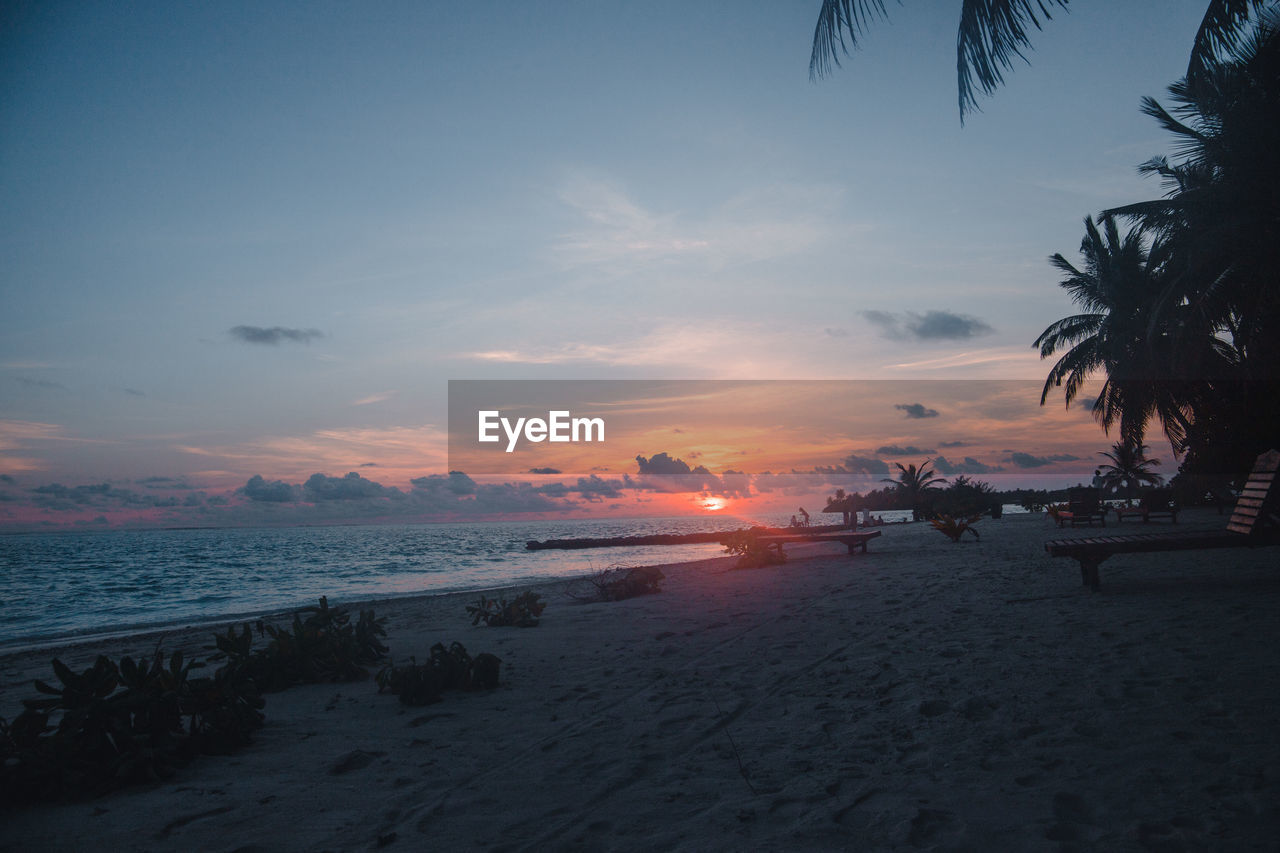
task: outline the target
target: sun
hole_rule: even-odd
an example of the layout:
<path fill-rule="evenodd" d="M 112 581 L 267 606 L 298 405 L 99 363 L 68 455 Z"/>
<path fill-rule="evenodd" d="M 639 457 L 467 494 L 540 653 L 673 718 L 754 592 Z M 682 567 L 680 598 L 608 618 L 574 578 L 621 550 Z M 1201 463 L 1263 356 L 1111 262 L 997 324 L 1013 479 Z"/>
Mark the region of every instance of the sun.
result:
<path fill-rule="evenodd" d="M 721 498 L 709 498 L 701 504 L 702 508 L 707 511 L 718 511 L 724 509 L 727 505 L 727 501 Z"/>

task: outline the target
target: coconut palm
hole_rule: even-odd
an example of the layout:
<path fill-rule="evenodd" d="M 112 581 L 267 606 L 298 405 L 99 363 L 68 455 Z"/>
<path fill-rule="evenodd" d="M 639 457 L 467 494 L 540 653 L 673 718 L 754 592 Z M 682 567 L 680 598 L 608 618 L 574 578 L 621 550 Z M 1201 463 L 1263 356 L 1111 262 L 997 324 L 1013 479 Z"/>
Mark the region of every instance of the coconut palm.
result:
<path fill-rule="evenodd" d="M 1170 246 L 1173 264 L 1164 303 L 1189 305 L 1184 335 L 1224 335 L 1231 341 L 1238 362 L 1247 373 L 1275 367 L 1280 349 L 1280 294 L 1274 286 L 1280 263 L 1280 98 L 1280 6 L 1263 15 L 1250 38 L 1237 41 L 1219 62 L 1195 76 L 1189 75 L 1168 88 L 1174 107 L 1169 111 L 1153 98 L 1143 98 L 1143 110 L 1174 135 L 1177 163 L 1158 156 L 1140 167 L 1142 172 L 1161 176 L 1167 192 L 1165 198 L 1117 208 L 1106 213 L 1133 219 Z"/>
<path fill-rule="evenodd" d="M 957 66 L 960 117 L 977 108 L 977 92 L 990 96 L 1003 81 L 1004 72 L 1012 70 L 1015 58 L 1026 60 L 1022 50 L 1030 46 L 1030 34 L 1052 18 L 1051 11 L 1054 6 L 1066 9 L 1070 0 L 962 0 L 957 39 Z M 840 66 L 840 58 L 856 45 L 873 21 L 887 17 L 885 0 L 823 0 L 814 34 L 810 65 L 810 78 L 822 77 Z M 1220 52 L 1234 48 L 1241 40 L 1243 28 L 1251 13 L 1265 8 L 1268 0 L 1210 0 L 1193 44 L 1188 73 L 1194 77 L 1213 64 Z"/>
<path fill-rule="evenodd" d="M 1113 489 L 1123 488 L 1126 497 L 1132 497 L 1141 485 L 1160 486 L 1163 478 L 1151 469 L 1160 464 L 1159 460 L 1147 458 L 1146 452 L 1149 448 L 1144 444 L 1133 444 L 1122 441 L 1114 444 L 1111 451 L 1099 452 L 1110 461 L 1100 466 L 1102 483 L 1106 488 Z"/>
<path fill-rule="evenodd" d="M 936 472 L 928 467 L 932 460 L 927 460 L 918 467 L 914 463 L 904 466 L 900 463 L 894 463 L 900 472 L 897 478 L 885 478 L 880 481 L 894 484 L 908 502 L 913 512 L 913 520 L 920 520 L 920 502 L 924 492 L 933 489 L 946 482 L 945 478 L 937 477 Z"/>
<path fill-rule="evenodd" d="M 1059 283 L 1085 312 L 1053 322 L 1033 343 L 1044 359 L 1066 350 L 1050 370 L 1042 390 L 1041 405 L 1055 388 L 1062 386 L 1067 407 L 1077 398 L 1086 380 L 1099 373 L 1106 378 L 1091 411 L 1107 432 L 1118 423 L 1123 441 L 1139 445 L 1150 418 L 1158 416 L 1171 440 L 1177 445 L 1184 439 L 1200 389 L 1193 383 L 1176 380 L 1170 376 L 1172 329 L 1182 317 L 1177 308 L 1162 311 L 1160 298 L 1166 288 L 1161 276 L 1167 252 L 1159 241 L 1148 249 L 1137 226 L 1121 237 L 1114 217 L 1103 217 L 1100 228 L 1087 216 L 1082 244 L 1083 271 L 1056 253 L 1049 261 L 1067 276 Z M 1201 342 L 1211 352 L 1204 360 L 1222 359 L 1217 339 Z"/>
<path fill-rule="evenodd" d="M 1174 160 L 1157 156 L 1141 168 L 1162 178 L 1167 192 L 1164 198 L 1118 208 L 1106 213 L 1135 220 L 1167 248 L 1169 255 L 1162 274 L 1166 284 L 1154 313 L 1181 315 L 1164 326 L 1170 331 L 1170 375 L 1195 382 L 1202 390 L 1186 440 L 1175 447 L 1186 454 L 1187 471 L 1244 471 L 1254 456 L 1271 445 L 1280 426 L 1280 234 L 1280 92 L 1280 5 L 1263 12 L 1251 34 L 1228 45 L 1215 63 L 1169 87 L 1172 106 L 1169 110 L 1153 99 L 1145 98 L 1143 109 L 1174 136 Z"/>

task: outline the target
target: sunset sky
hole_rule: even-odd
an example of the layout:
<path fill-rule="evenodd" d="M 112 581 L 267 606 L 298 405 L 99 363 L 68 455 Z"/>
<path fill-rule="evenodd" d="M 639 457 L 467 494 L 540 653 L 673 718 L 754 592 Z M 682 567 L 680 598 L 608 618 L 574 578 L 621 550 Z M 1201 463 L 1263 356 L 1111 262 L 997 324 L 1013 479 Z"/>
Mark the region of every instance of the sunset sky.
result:
<path fill-rule="evenodd" d="M 1160 194 L 1134 167 L 1169 146 L 1137 104 L 1181 76 L 1205 4 L 1198 2 L 1075 3 L 1034 37 L 1035 52 L 962 128 L 956 107 L 955 32 L 959 2 L 897 5 L 832 78 L 810 83 L 807 63 L 819 2 L 594 2 L 493 5 L 441 3 L 6 4 L 0 26 L 0 529 L 81 524 L 241 524 L 635 510 L 635 505 L 566 480 L 560 493 L 540 479 L 468 486 L 449 474 L 446 399 L 448 379 L 990 379 L 1042 380 L 1047 368 L 1029 345 L 1047 324 L 1073 311 L 1045 258 L 1057 251 L 1075 259 L 1085 214 Z M 936 435 L 916 434 L 904 410 L 887 408 L 886 433 L 767 443 L 772 424 L 701 420 L 703 450 L 670 433 L 599 464 L 601 480 L 642 474 L 633 457 L 665 454 L 722 475 L 842 465 L 850 456 L 908 462 L 879 448 L 916 446 L 957 466 L 968 456 L 997 475 L 1035 471 L 1036 482 L 1075 482 L 1113 440 L 1054 398 L 1053 417 L 1076 432 L 1036 428 L 1034 380 L 1027 417 L 1017 422 L 952 421 Z M 885 405 L 918 403 L 950 417 L 956 401 L 886 396 Z M 941 441 L 981 441 L 975 452 Z M 1172 470 L 1167 443 L 1154 450 Z"/>

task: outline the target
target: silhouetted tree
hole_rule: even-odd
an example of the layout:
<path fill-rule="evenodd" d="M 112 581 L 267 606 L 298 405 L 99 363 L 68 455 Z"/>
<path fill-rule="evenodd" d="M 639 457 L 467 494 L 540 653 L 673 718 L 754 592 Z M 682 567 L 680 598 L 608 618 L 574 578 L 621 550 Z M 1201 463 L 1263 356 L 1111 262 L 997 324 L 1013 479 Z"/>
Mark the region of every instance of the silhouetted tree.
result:
<path fill-rule="evenodd" d="M 935 489 L 941 484 L 946 482 L 944 478 L 935 476 L 936 472 L 929 468 L 931 460 L 927 460 L 918 467 L 914 463 L 904 467 L 901 463 L 894 463 L 900 472 L 897 478 L 884 478 L 882 482 L 892 483 L 905 498 L 913 512 L 913 520 L 920 520 L 921 501 L 924 491 Z"/>
<path fill-rule="evenodd" d="M 1198 388 L 1168 379 L 1172 340 L 1170 329 L 1182 316 L 1178 310 L 1159 311 L 1165 287 L 1161 273 L 1167 249 L 1157 242 L 1148 253 L 1138 226 L 1121 237 L 1113 217 L 1103 217 L 1101 229 L 1087 216 L 1081 248 L 1084 269 L 1078 269 L 1058 253 L 1049 262 L 1066 274 L 1060 284 L 1085 311 L 1053 323 L 1034 341 L 1043 359 L 1067 349 L 1048 373 L 1041 395 L 1042 406 L 1054 388 L 1064 386 L 1065 403 L 1070 406 L 1089 377 L 1099 372 L 1107 377 L 1093 406 L 1093 414 L 1107 432 L 1118 422 L 1123 441 L 1140 445 L 1148 421 L 1153 415 L 1159 417 L 1169 438 L 1178 445 L 1184 438 Z M 1198 342 L 1212 351 L 1223 347 L 1215 338 Z"/>
<path fill-rule="evenodd" d="M 1106 451 L 1099 453 L 1111 461 L 1100 466 L 1101 476 L 1104 487 L 1114 490 L 1123 489 L 1126 497 L 1133 497 L 1139 487 L 1143 485 L 1159 486 L 1162 482 L 1162 477 L 1150 469 L 1160 464 L 1159 460 L 1147 458 L 1146 452 L 1149 448 L 1144 444 L 1131 444 L 1122 441 L 1114 444 L 1111 451 Z"/>

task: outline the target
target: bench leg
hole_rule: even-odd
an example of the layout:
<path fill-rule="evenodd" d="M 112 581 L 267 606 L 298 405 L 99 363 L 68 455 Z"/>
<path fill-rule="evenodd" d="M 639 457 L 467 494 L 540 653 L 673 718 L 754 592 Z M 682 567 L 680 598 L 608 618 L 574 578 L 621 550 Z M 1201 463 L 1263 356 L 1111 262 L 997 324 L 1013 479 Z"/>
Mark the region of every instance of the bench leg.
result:
<path fill-rule="evenodd" d="M 1082 584 L 1090 587 L 1093 591 L 1097 591 L 1100 586 L 1099 566 L 1105 557 L 1079 557 L 1077 558 L 1080 565 L 1082 577 Z"/>

